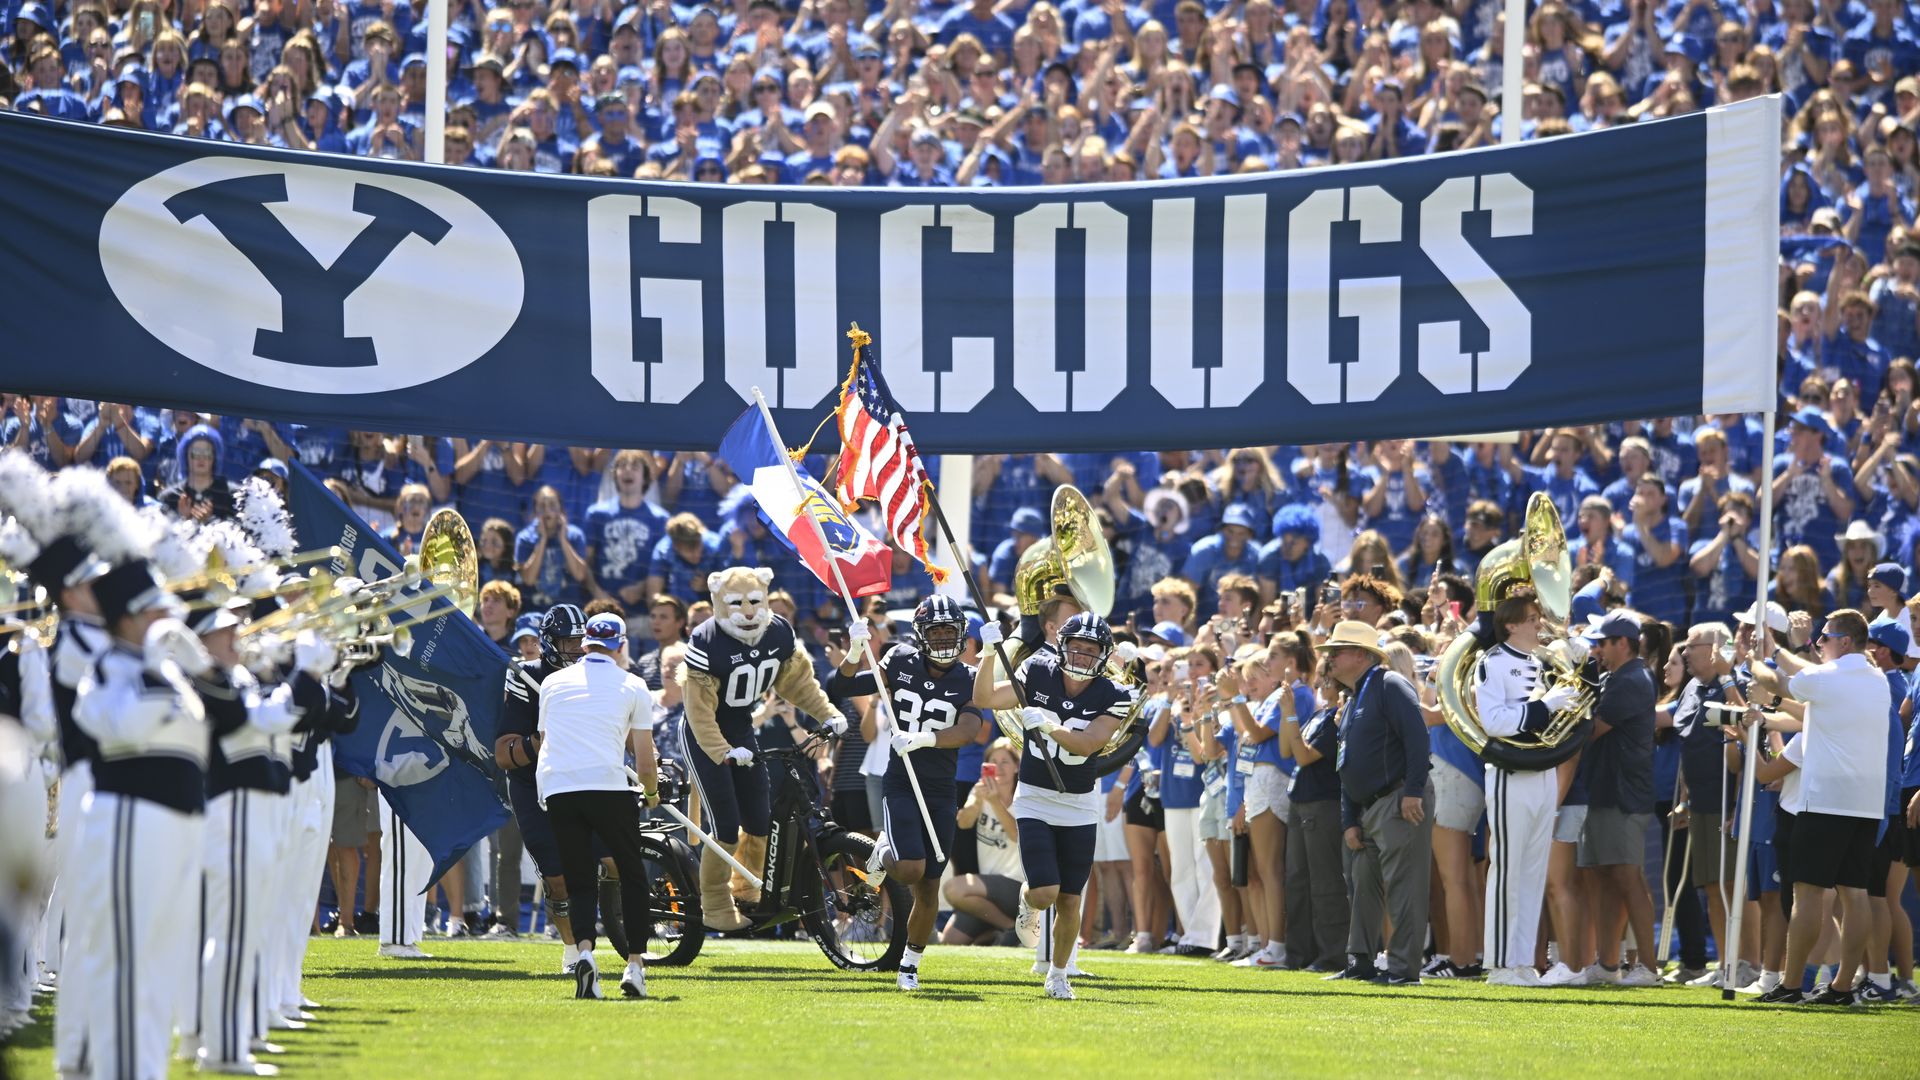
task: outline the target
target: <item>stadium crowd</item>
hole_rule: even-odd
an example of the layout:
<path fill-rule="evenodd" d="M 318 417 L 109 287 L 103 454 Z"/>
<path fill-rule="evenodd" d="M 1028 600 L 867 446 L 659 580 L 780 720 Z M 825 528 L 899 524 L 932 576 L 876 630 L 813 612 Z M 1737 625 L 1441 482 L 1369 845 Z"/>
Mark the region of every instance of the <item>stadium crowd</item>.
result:
<path fill-rule="evenodd" d="M 1904 670 L 1918 655 L 1907 605 L 1920 530 L 1920 237 L 1912 234 L 1920 180 L 1920 20 L 1896 0 L 1532 4 L 1526 32 L 1524 138 L 1591 130 L 1777 92 L 1786 95 L 1779 307 L 1780 432 L 1768 447 L 1757 416 L 1678 417 L 1519 433 L 1516 442 L 1391 441 L 1161 453 L 993 455 L 974 458 L 973 558 L 991 596 L 1007 595 L 1018 555 L 1046 532 L 1050 491 L 1071 482 L 1092 498 L 1119 562 L 1114 627 L 1149 659 L 1149 748 L 1113 784 L 1085 921 L 1087 945 L 1210 953 L 1241 964 L 1370 972 L 1376 958 L 1350 955 L 1337 753 L 1341 695 L 1315 653 L 1343 619 L 1377 627 L 1383 663 L 1421 690 L 1433 781 L 1429 976 L 1474 974 L 1483 945 L 1479 766 L 1438 717 L 1430 661 L 1476 614 L 1472 580 L 1480 557 L 1514 532 L 1531 493 L 1550 496 L 1573 544 L 1577 617 L 1628 613 L 1602 623 L 1651 673 L 1658 704 L 1585 755 L 1555 834 L 1540 968 L 1558 982 L 1655 980 L 1643 921 L 1663 859 L 1693 830 L 1692 859 L 1665 859 L 1681 959 L 1671 978 L 1700 980 L 1725 928 L 1732 845 L 1753 853 L 1738 982 L 1761 993 L 1827 981 L 1869 999 L 1911 993 L 1912 933 L 1899 898 L 1919 857 L 1920 764 Z M 1498 142 L 1502 46 L 1498 0 L 1169 2 L 740 2 L 713 6 L 513 3 L 453 5 L 446 160 L 478 167 L 714 182 L 926 186 L 1052 184 L 1202 176 L 1420 155 Z M 0 440 L 51 467 L 103 466 L 131 499 L 197 517 L 232 513 L 231 482 L 300 462 L 407 551 L 435 506 L 456 506 L 478 537 L 485 585 L 475 619 L 510 652 L 538 653 L 537 614 L 554 603 L 599 604 L 629 617 L 637 666 L 669 705 L 687 631 L 704 617 L 706 574 L 729 565 L 773 567 L 777 607 L 826 670 L 849 615 L 766 531 L 744 489 L 715 456 L 336 430 L 75 399 L 6 395 Z M 0 0 L 0 104 L 78 121 L 326 152 L 421 158 L 426 31 L 407 2 Z M 1778 777 L 1761 787 L 1750 837 L 1727 837 L 1738 810 L 1722 790 L 1727 738 L 1699 707 L 1725 676 L 1753 688 L 1756 632 L 1816 661 L 1844 639 L 1893 683 L 1885 760 L 1851 761 L 1856 775 L 1889 778 L 1866 904 L 1843 888 L 1801 895 L 1845 917 L 1815 920 L 1788 946 L 1791 869 L 1774 849 Z M 1013 924 L 1010 757 L 993 742 L 962 755 L 962 825 L 946 940 L 994 941 Z M 445 879 L 449 932 L 480 931 L 485 910 L 520 911 L 521 865 L 509 827 Z M 823 796 L 844 824 L 870 826 L 886 752 L 867 706 L 864 727 L 822 765 Z M 1643 825 L 1655 847 L 1623 874 L 1580 857 L 1579 798 Z M 333 892 L 346 898 L 378 870 L 377 818 L 336 819 Z M 933 585 L 904 552 L 895 552 L 895 591 L 873 605 L 878 635 Z M 1775 560 L 1774 608 L 1750 609 L 1760 559 Z M 1757 485 L 1773 485 L 1772 552 L 1760 550 Z M 768 707 L 767 737 L 793 730 L 790 708 Z"/>

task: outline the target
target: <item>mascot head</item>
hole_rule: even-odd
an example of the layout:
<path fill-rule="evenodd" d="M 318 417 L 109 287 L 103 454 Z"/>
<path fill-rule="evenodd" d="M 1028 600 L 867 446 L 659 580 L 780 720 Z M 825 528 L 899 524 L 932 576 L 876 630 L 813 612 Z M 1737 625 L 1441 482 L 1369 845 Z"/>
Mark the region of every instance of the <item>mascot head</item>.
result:
<path fill-rule="evenodd" d="M 775 616 L 767 602 L 768 587 L 774 574 L 769 568 L 735 567 L 709 574 L 708 585 L 715 619 L 720 629 L 736 639 L 749 644 L 757 643 Z"/>

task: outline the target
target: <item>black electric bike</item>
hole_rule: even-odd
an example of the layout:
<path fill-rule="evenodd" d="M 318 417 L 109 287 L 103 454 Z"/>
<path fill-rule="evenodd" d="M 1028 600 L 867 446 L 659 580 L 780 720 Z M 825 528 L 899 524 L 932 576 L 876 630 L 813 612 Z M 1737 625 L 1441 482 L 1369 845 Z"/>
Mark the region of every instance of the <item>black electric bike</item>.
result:
<path fill-rule="evenodd" d="M 817 785 L 811 751 L 834 740 L 825 730 L 814 732 L 793 748 L 769 748 L 759 751 L 772 775 L 771 824 L 765 865 L 757 869 L 763 881 L 760 900 L 739 907 L 751 924 L 742 935 L 798 920 L 808 935 L 838 968 L 853 971 L 873 972 L 895 970 L 904 952 L 911 895 L 909 888 L 890 880 L 877 889 L 868 883 L 864 867 L 874 848 L 872 839 L 835 824 L 816 800 Z M 655 931 L 699 938 L 700 914 L 698 890 L 676 883 L 685 893 L 685 902 L 675 905 L 655 904 Z M 678 838 L 670 837 L 676 852 L 686 852 L 679 872 L 687 882 L 698 882 L 697 858 Z M 700 947 L 697 943 L 670 951 L 664 963 L 689 963 Z M 663 896 L 657 876 L 655 897 Z"/>

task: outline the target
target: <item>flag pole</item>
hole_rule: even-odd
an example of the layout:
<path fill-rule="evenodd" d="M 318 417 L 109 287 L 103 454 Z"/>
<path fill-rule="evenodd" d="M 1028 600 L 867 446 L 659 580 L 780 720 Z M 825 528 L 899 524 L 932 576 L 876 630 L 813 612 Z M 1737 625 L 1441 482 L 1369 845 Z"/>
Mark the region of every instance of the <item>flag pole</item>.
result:
<path fill-rule="evenodd" d="M 805 518 L 813 531 L 850 618 L 859 617 L 854 599 L 818 520 L 804 509 L 809 494 L 800 480 L 797 469 L 785 446 L 769 407 L 760 389 L 756 385 L 751 391 L 798 498 Z M 924 825 L 931 850 L 936 862 L 946 860 L 909 753 L 901 754 L 904 768 Z M 879 684 L 878 698 L 890 732 L 899 730 L 884 672 L 875 655 L 870 637 L 862 640 L 865 657 Z"/>
<path fill-rule="evenodd" d="M 1722 1001 L 1734 1001 L 1736 988 L 1731 985 L 1736 974 L 1745 910 L 1749 863 L 1750 837 L 1762 724 L 1757 721 L 1746 726 L 1742 774 L 1740 780 L 1739 843 L 1736 849 L 1734 879 L 1726 924 L 1729 943 L 1721 945 Z M 1760 543 L 1754 614 L 1755 662 L 1763 662 L 1772 653 L 1772 632 L 1766 616 L 1771 554 L 1773 498 L 1772 451 L 1775 433 L 1776 409 L 1771 406 L 1763 414 L 1763 483 L 1760 490 Z"/>

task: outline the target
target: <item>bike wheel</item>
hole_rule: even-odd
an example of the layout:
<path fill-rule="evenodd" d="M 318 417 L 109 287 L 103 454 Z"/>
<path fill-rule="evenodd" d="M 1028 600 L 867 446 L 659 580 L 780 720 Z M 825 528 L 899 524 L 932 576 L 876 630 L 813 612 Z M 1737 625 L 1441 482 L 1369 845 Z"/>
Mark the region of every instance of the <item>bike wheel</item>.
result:
<path fill-rule="evenodd" d="M 649 923 L 643 927 L 626 927 L 630 940 L 640 948 L 648 965 L 683 966 L 691 963 L 701 950 L 705 937 L 697 887 L 697 866 L 695 858 L 684 843 L 675 838 L 643 834 L 642 842 L 651 895 Z"/>
<path fill-rule="evenodd" d="M 890 879 L 878 891 L 866 882 L 865 865 L 873 850 L 873 842 L 865 836 L 842 830 L 824 832 L 816 838 L 821 862 L 818 868 L 821 892 L 819 904 L 803 916 L 803 924 L 824 953 L 839 968 L 857 971 L 887 971 L 896 969 L 906 946 L 907 916 L 912 904 L 910 889 Z"/>

